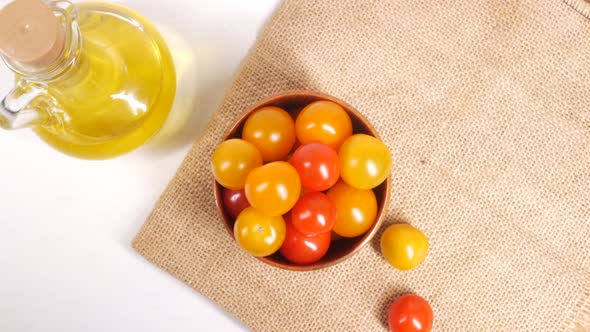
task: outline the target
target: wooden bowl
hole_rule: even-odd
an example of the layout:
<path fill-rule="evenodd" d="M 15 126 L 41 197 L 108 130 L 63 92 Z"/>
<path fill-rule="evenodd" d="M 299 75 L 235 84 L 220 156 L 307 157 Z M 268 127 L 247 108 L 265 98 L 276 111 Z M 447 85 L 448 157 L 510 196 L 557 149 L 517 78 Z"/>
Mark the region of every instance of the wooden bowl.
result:
<path fill-rule="evenodd" d="M 378 209 L 375 222 L 366 233 L 358 237 L 352 238 L 343 238 L 332 242 L 328 252 L 320 261 L 307 265 L 300 265 L 292 263 L 283 258 L 279 252 L 267 257 L 256 257 L 261 261 L 279 268 L 297 271 L 308 271 L 323 268 L 337 264 L 352 256 L 371 240 L 378 231 L 383 220 L 384 214 L 390 198 L 391 179 L 389 176 L 382 184 L 373 189 L 377 199 Z M 292 91 L 267 98 L 246 110 L 233 122 L 223 136 L 223 140 L 234 138 L 241 138 L 241 134 L 244 123 L 251 113 L 264 106 L 277 106 L 287 111 L 295 117 L 302 108 L 315 101 L 324 100 L 332 101 L 342 106 L 351 118 L 353 126 L 353 134 L 362 133 L 379 138 L 378 134 L 371 124 L 356 110 L 351 106 L 340 100 L 324 94 L 306 91 Z M 223 205 L 222 186 L 215 181 L 214 186 L 215 201 L 223 222 L 230 236 L 234 237 L 233 225 L 235 220 L 229 216 Z"/>

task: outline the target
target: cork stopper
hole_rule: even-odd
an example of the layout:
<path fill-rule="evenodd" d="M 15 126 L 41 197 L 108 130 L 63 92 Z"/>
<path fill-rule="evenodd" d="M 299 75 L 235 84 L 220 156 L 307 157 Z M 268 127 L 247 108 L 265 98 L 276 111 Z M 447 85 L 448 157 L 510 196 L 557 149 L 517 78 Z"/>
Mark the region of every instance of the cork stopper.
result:
<path fill-rule="evenodd" d="M 0 51 L 4 57 L 23 64 L 36 67 L 43 67 L 49 65 L 59 57 L 64 47 L 65 41 L 65 32 L 48 4 L 40 0 L 15 0 L 0 10 Z"/>

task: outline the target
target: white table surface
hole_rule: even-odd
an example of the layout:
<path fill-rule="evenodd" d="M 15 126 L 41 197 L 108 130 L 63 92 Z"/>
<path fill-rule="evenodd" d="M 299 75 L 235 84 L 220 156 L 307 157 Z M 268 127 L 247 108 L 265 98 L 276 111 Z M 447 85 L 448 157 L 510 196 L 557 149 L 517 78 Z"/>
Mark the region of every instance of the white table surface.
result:
<path fill-rule="evenodd" d="M 88 161 L 71 158 L 48 147 L 29 130 L 13 131 L 0 131 L 0 332 L 35 331 L 83 332 L 150 331 L 245 331 L 245 327 L 224 312 L 211 301 L 146 261 L 132 250 L 130 243 L 179 165 L 194 140 L 201 134 L 212 112 L 216 110 L 241 62 L 279 0 L 194 0 L 178 1 L 144 0 L 122 0 L 117 1 L 141 12 L 161 29 L 174 53 L 180 82 L 173 116 L 161 134 L 153 142 L 130 154 L 106 161 Z M 0 91 L 2 95 L 11 88 L 12 74 L 0 63 Z"/>

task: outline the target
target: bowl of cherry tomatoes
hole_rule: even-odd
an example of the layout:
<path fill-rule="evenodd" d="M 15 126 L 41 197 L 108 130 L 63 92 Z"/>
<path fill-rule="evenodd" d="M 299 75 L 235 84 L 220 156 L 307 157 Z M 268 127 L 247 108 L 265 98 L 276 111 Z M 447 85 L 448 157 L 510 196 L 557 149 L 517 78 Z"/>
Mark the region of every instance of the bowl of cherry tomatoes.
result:
<path fill-rule="evenodd" d="M 230 125 L 211 157 L 211 165 L 214 178 L 214 195 L 224 226 L 242 249 L 263 262 L 279 268 L 298 271 L 314 270 L 339 263 L 355 254 L 377 233 L 389 201 L 391 182 L 390 173 L 392 160 L 390 152 L 368 120 L 350 105 L 334 97 L 316 92 L 294 91 L 270 97 L 247 109 Z"/>

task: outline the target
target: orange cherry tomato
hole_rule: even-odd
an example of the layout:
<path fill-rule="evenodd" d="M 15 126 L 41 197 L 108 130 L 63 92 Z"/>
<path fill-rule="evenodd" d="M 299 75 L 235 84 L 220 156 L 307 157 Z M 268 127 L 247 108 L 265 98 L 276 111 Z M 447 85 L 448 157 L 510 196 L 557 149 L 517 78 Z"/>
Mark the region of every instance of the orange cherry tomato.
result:
<path fill-rule="evenodd" d="M 327 195 L 333 202 L 337 210 L 337 219 L 333 229 L 334 232 L 343 237 L 355 237 L 363 234 L 372 226 L 375 221 L 377 213 L 377 201 L 375 195 L 372 190 L 364 190 L 353 188 L 341 180 L 328 191 Z"/>
<path fill-rule="evenodd" d="M 429 246 L 428 238 L 418 229 L 408 224 L 395 224 L 388 227 L 382 235 L 380 241 L 381 251 L 386 260 L 394 267 L 401 270 L 409 270 L 414 268 L 424 261 L 427 255 Z"/>
<path fill-rule="evenodd" d="M 329 248 L 331 240 L 331 234 L 330 232 L 309 236 L 298 231 L 293 225 L 290 214 L 285 215 L 286 227 L 286 237 L 280 249 L 281 254 L 288 260 L 297 264 L 310 264 L 318 261 L 325 256 Z"/>
<path fill-rule="evenodd" d="M 246 180 L 245 189 L 246 196 L 251 205 L 263 213 L 273 216 L 279 216 L 288 212 L 295 204 L 298 200 L 301 188 L 301 184 L 299 176 L 294 167 L 288 163 L 283 161 L 277 161 L 266 164 L 251 171 L 248 175 Z"/>
<path fill-rule="evenodd" d="M 295 167 L 299 174 L 304 188 L 315 191 L 323 191 L 328 189 L 336 183 L 340 177 L 340 164 L 337 152 L 325 143 L 309 143 L 299 146 L 288 161 Z"/>
<path fill-rule="evenodd" d="M 322 233 L 330 232 L 334 226 L 337 218 L 337 211 L 335 206 L 325 193 L 318 192 L 309 192 L 300 198 L 291 211 L 293 226 L 300 232 L 307 235 L 314 235 Z"/>
<path fill-rule="evenodd" d="M 215 179 L 222 186 L 228 189 L 238 190 L 244 188 L 246 178 L 251 170 L 262 165 L 263 161 L 259 151 L 253 144 L 241 139 L 230 139 L 221 143 L 214 152 L 212 158 L 212 166 Z"/>
<path fill-rule="evenodd" d="M 272 106 L 260 108 L 251 114 L 246 121 L 242 133 L 242 138 L 254 144 L 260 151 L 264 162 L 281 160 L 287 156 L 292 149 L 296 140 L 294 119 L 286 111 L 280 108 Z"/>
<path fill-rule="evenodd" d="M 239 190 L 223 189 L 222 193 L 223 203 L 224 208 L 230 216 L 230 217 L 234 219 L 246 208 L 250 206 L 249 202 L 247 200 L 245 195 L 245 191 L 242 189 Z"/>
<path fill-rule="evenodd" d="M 258 257 L 271 255 L 276 252 L 280 248 L 284 241 L 286 233 L 286 228 L 284 220 L 282 216 L 269 216 L 259 211 L 252 207 L 248 207 L 240 213 L 234 225 L 234 236 L 239 245 L 245 250 L 251 254 Z"/>
<path fill-rule="evenodd" d="M 352 186 L 359 189 L 372 189 L 379 185 L 389 176 L 392 162 L 390 151 L 384 143 L 375 137 L 363 134 L 355 134 L 347 139 L 340 148 L 339 152 L 341 175 L 342 179 L 347 183 Z"/>
<path fill-rule="evenodd" d="M 324 143 L 337 150 L 346 139 L 353 134 L 352 123 L 350 118 L 346 111 L 339 105 L 330 101 L 316 101 L 306 106 L 296 118 L 295 125 L 296 135 L 299 141 L 303 144 L 318 142 Z"/>
<path fill-rule="evenodd" d="M 390 306 L 388 310 L 388 324 L 391 332 L 430 332 L 433 324 L 433 312 L 429 303 L 423 298 L 417 295 L 411 294 L 406 294 L 395 300 Z"/>

